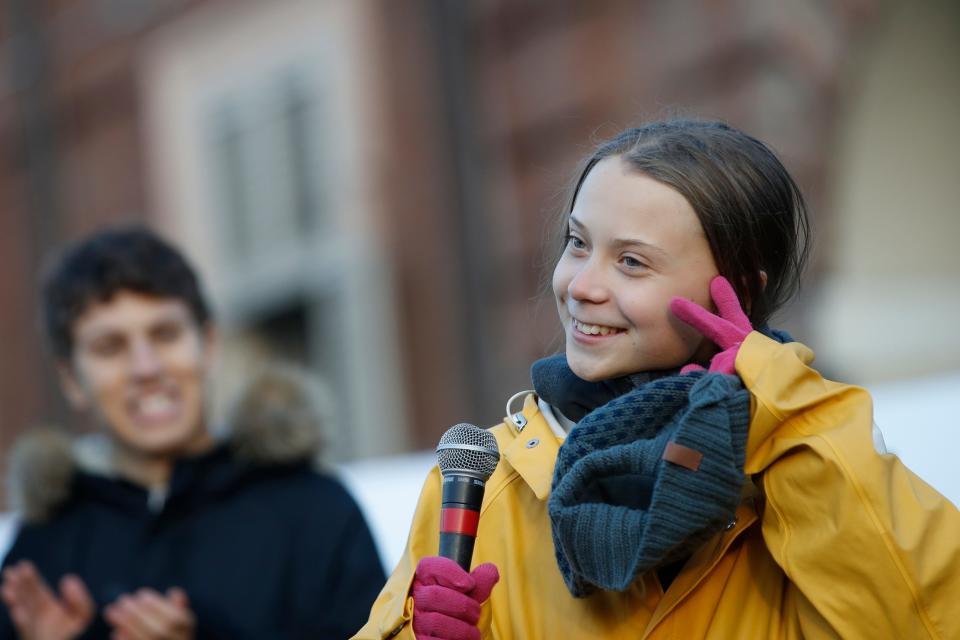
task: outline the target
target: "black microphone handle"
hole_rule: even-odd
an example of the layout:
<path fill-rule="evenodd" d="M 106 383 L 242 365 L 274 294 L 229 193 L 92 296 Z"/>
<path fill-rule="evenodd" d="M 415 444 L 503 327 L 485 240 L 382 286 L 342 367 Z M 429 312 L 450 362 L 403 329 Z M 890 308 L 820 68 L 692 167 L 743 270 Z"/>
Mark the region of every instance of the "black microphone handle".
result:
<path fill-rule="evenodd" d="M 443 484 L 441 514 L 441 527 L 439 545 L 439 555 L 453 560 L 466 571 L 470 571 L 476 535 L 476 530 L 486 482 L 477 478 L 463 474 L 449 473 L 443 477 Z"/>
<path fill-rule="evenodd" d="M 462 534 L 440 532 L 439 554 L 440 556 L 451 559 L 467 572 L 470 572 L 475 541 L 475 537 Z"/>

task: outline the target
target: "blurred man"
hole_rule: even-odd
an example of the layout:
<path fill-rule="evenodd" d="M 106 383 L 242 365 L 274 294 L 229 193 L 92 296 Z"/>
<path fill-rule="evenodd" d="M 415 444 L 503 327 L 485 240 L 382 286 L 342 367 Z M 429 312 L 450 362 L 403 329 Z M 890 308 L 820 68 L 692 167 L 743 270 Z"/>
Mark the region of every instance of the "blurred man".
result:
<path fill-rule="evenodd" d="M 102 427 L 100 438 L 83 437 L 73 444 L 45 433 L 21 443 L 13 464 L 18 480 L 24 523 L 3 565 L 0 639 L 59 640 L 74 638 L 160 639 L 217 638 L 347 638 L 360 627 L 385 578 L 369 531 L 356 504 L 337 481 L 314 471 L 316 413 L 299 393 L 282 393 L 268 410 L 257 404 L 257 391 L 247 397 L 241 427 L 222 443 L 214 442 L 206 423 L 205 396 L 215 337 L 207 304 L 194 273 L 181 254 L 147 230 L 125 229 L 100 232 L 70 250 L 51 273 L 44 290 L 46 328 L 67 400 L 76 410 L 90 413 Z"/>

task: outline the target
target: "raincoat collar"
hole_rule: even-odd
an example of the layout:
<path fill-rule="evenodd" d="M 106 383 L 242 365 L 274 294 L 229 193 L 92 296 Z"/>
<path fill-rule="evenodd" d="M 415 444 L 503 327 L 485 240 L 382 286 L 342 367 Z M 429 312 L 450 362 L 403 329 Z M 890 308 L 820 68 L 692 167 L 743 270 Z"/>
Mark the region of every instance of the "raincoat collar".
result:
<path fill-rule="evenodd" d="M 509 439 L 502 451 L 503 456 L 531 489 L 539 500 L 544 501 L 549 497 L 555 463 L 561 440 L 554 432 L 538 405 L 537 396 L 531 392 L 525 396 L 522 410 L 505 418 L 504 422 Z"/>

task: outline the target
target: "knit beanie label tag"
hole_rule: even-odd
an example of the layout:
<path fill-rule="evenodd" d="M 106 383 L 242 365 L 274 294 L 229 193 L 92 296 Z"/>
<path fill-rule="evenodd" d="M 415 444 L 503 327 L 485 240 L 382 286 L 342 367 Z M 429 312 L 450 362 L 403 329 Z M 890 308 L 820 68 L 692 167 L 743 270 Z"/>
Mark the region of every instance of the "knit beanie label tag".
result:
<path fill-rule="evenodd" d="M 693 471 L 698 471 L 704 453 L 675 442 L 668 442 L 663 453 L 662 459 Z"/>

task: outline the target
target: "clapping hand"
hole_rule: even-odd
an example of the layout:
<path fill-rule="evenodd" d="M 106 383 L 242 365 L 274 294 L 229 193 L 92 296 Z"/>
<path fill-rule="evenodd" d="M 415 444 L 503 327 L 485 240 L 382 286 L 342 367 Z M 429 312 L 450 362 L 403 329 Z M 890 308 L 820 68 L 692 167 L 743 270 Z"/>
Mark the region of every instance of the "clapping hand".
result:
<path fill-rule="evenodd" d="M 77 637 L 88 627 L 94 616 L 95 604 L 86 586 L 80 578 L 71 574 L 64 576 L 59 582 L 59 593 L 55 593 L 47 584 L 31 562 L 24 560 L 4 569 L 0 594 L 9 611 L 12 622 L 22 640 L 71 640 Z"/>
<path fill-rule="evenodd" d="M 104 616 L 107 621 L 114 629 L 113 640 L 190 640 L 194 637 L 196 621 L 189 604 L 187 595 L 182 589 L 174 587 L 162 594 L 152 589 L 142 588 L 133 593 L 122 595 L 105 609 Z"/>

